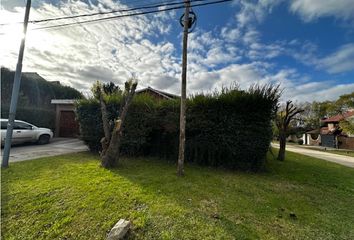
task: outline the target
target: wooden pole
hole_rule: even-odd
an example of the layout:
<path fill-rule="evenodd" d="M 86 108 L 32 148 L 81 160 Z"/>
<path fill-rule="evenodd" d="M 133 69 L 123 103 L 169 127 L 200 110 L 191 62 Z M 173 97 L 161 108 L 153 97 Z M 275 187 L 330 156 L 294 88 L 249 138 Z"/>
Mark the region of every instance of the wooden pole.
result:
<path fill-rule="evenodd" d="M 182 70 L 181 93 L 180 116 L 180 125 L 179 148 L 179 154 L 178 159 L 177 176 L 184 176 L 184 169 L 185 147 L 185 140 L 186 110 L 186 88 L 187 66 L 187 49 L 189 25 L 190 0 L 185 0 L 185 8 L 184 21 L 183 28 L 184 26 L 183 37 L 183 45 L 182 66 Z"/>

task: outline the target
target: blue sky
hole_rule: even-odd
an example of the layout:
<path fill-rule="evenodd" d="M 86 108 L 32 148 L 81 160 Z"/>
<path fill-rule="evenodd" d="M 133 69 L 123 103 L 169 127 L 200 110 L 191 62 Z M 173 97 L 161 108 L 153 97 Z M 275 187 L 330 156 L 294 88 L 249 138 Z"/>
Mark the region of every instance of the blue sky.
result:
<path fill-rule="evenodd" d="M 271 83 L 280 84 L 284 90 L 283 99 L 292 99 L 297 101 L 332 100 L 343 94 L 354 91 L 354 4 L 352 0 L 237 0 L 231 3 L 193 8 L 198 17 L 197 27 L 189 37 L 188 93 L 205 92 L 238 83 L 241 88 L 246 88 L 255 83 Z M 178 22 L 182 10 L 139 17 L 124 18 L 114 21 L 104 22 L 54 30 L 32 30 L 39 25 L 29 27 L 24 64 L 24 71 L 36 71 L 50 81 L 59 81 L 87 93 L 95 80 L 110 81 L 121 84 L 131 76 L 138 77 L 140 88 L 150 86 L 178 94 L 180 90 L 181 52 L 182 30 Z M 121 1 L 106 0 L 76 1 L 33 1 L 30 19 L 39 19 L 109 10 L 162 2 L 157 0 Z M 1 52 L 1 65 L 15 69 L 21 26 L 17 25 L 0 27 Z M 23 20 L 24 0 L 1 0 L 2 11 L 0 22 L 14 22 Z"/>

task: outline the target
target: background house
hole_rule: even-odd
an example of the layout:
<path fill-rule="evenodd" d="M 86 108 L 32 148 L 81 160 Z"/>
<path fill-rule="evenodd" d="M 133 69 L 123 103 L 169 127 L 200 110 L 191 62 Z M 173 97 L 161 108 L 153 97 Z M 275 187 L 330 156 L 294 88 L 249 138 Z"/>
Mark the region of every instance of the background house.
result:
<path fill-rule="evenodd" d="M 176 95 L 166 92 L 152 88 L 149 85 L 149 87 L 141 89 L 136 91 L 136 94 L 146 94 L 150 95 L 156 99 L 159 100 L 161 100 L 166 99 L 164 100 L 173 99 L 177 99 L 181 97 L 177 95 Z"/>
<path fill-rule="evenodd" d="M 321 120 L 322 126 L 320 129 L 316 129 L 305 133 L 303 137 L 304 141 L 304 144 L 309 145 L 318 145 L 326 147 L 345 149 L 354 149 L 354 136 L 351 135 L 343 131 L 342 130 L 339 125 L 340 121 L 345 120 L 354 120 L 354 110 L 350 110 L 342 114 L 340 114 L 327 118 Z"/>

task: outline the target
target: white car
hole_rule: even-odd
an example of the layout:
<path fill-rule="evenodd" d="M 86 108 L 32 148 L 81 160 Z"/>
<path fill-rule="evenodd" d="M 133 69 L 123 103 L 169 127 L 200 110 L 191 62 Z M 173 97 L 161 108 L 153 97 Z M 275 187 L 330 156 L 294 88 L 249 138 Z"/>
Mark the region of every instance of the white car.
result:
<path fill-rule="evenodd" d="M 23 121 L 17 120 L 15 120 L 13 131 L 12 142 L 14 144 L 29 142 L 36 142 L 39 144 L 48 144 L 53 137 L 53 131 L 47 128 L 41 128 L 37 127 L 32 124 Z M 1 145 L 3 146 L 5 141 L 8 121 L 8 119 L 1 119 Z"/>

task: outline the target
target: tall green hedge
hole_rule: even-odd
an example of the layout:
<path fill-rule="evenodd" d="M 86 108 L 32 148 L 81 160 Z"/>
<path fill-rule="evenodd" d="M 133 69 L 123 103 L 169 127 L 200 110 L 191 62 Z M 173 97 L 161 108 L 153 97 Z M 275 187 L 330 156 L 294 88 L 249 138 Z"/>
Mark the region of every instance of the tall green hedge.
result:
<path fill-rule="evenodd" d="M 45 127 L 54 130 L 55 126 L 55 112 L 54 110 L 44 109 L 32 107 L 24 107 L 20 106 L 17 108 L 16 115 L 16 119 L 18 120 L 22 120 L 30 123 L 39 127 Z M 2 106 L 1 111 L 1 118 L 5 118 L 6 119 L 8 118 L 9 110 L 9 106 Z"/>
<path fill-rule="evenodd" d="M 18 104 L 24 107 L 42 109 L 54 109 L 54 105 L 50 103 L 52 99 L 78 99 L 83 97 L 81 93 L 72 87 L 66 86 L 56 83 L 51 82 L 46 80 L 36 73 L 28 73 L 24 72 L 21 77 L 21 82 L 19 95 Z M 1 67 L 1 106 L 10 105 L 13 83 L 15 72 L 10 70 L 6 68 Z"/>
<path fill-rule="evenodd" d="M 233 169 L 252 170 L 258 170 L 264 166 L 265 158 L 272 136 L 271 120 L 274 114 L 279 96 L 278 88 L 270 86 L 261 87 L 257 86 L 245 91 L 241 91 L 237 89 L 225 89 L 221 92 L 208 95 L 195 95 L 187 101 L 186 147 L 186 160 L 197 164 L 217 167 L 221 166 Z M 158 156 L 165 159 L 177 159 L 178 153 L 179 121 L 179 100 L 157 101 L 146 95 L 137 95 L 134 100 L 129 110 L 124 131 L 124 136 L 121 147 L 121 152 L 127 155 L 136 156 Z M 100 151 L 100 140 L 103 135 L 99 102 L 94 99 L 80 101 L 77 106 L 77 115 L 80 125 L 82 138 L 92 151 Z M 120 97 L 111 97 L 106 99 L 112 122 L 118 116 Z"/>

